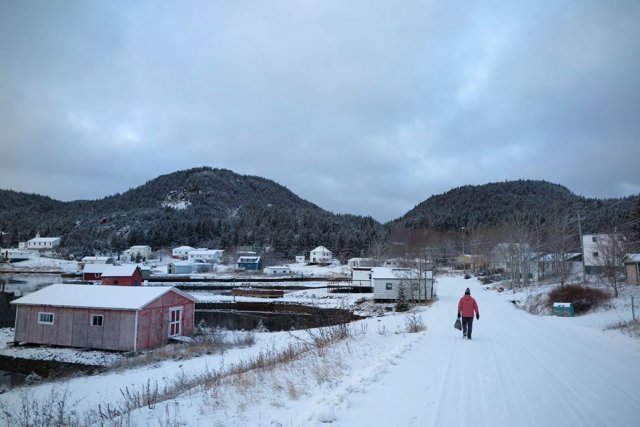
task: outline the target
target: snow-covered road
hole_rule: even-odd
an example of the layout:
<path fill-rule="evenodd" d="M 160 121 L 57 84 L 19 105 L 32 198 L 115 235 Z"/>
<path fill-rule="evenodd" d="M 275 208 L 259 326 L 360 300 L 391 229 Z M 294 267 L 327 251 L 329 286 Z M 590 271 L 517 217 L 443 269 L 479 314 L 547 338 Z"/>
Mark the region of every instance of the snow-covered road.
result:
<path fill-rule="evenodd" d="M 334 425 L 356 426 L 367 420 L 367 426 L 552 426 L 640 426 L 640 354 L 636 345 L 612 339 L 611 334 L 577 325 L 574 318 L 563 318 L 534 316 L 518 309 L 494 291 L 486 291 L 474 280 L 446 277 L 441 279 L 438 289 L 439 300 L 433 307 L 421 313 L 429 331 L 388 368 L 383 377 L 365 392 L 352 395 L 347 409 L 338 413 Z M 474 321 L 473 340 L 463 340 L 460 333 L 453 328 L 458 300 L 467 286 L 471 286 L 472 294 L 478 301 L 481 316 L 479 321 Z"/>

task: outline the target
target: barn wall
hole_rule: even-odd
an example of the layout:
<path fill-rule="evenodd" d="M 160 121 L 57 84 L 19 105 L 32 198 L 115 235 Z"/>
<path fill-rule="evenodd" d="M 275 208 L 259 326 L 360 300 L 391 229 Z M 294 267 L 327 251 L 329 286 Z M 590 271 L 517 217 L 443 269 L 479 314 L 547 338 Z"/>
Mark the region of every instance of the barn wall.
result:
<path fill-rule="evenodd" d="M 94 309 L 19 305 L 15 333 L 15 340 L 22 342 L 76 347 L 126 351 L 133 350 L 134 334 L 135 312 L 118 310 L 98 310 Z M 54 325 L 49 325 L 38 324 L 38 312 L 49 312 L 54 314 Z M 94 314 L 103 315 L 103 327 L 91 326 L 91 321 Z"/>
<path fill-rule="evenodd" d="M 169 340 L 168 333 L 169 313 L 169 309 L 175 307 L 183 307 L 182 335 L 188 336 L 193 333 L 193 327 L 195 311 L 195 303 L 191 300 L 175 292 L 171 291 L 152 302 L 141 310 L 138 323 L 138 330 L 137 349 L 139 350 L 156 347 L 166 344 Z"/>

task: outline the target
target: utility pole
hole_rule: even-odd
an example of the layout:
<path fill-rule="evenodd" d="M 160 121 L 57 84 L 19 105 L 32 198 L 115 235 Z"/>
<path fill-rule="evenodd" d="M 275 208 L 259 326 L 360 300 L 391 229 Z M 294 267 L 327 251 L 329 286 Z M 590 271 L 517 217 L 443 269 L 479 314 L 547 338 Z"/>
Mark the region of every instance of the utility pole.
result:
<path fill-rule="evenodd" d="M 463 270 L 463 274 L 466 279 L 466 261 L 464 245 L 465 235 L 465 227 L 461 227 L 462 235 L 462 256 Z"/>
<path fill-rule="evenodd" d="M 583 239 L 582 231 L 581 222 L 580 212 L 578 210 L 577 215 L 580 242 L 582 255 L 582 268 L 583 276 L 582 274 L 583 281 L 583 285 L 586 284 L 586 274 L 585 259 L 585 255 Z"/>

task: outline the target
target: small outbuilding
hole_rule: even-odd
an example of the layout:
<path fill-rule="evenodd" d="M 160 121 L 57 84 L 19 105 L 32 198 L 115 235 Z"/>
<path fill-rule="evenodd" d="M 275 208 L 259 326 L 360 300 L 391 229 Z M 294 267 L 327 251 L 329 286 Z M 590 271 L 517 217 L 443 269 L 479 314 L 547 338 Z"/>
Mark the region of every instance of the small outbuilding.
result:
<path fill-rule="evenodd" d="M 267 275 L 287 275 L 291 274 L 291 268 L 288 266 L 270 266 L 264 268 L 264 273 Z"/>
<path fill-rule="evenodd" d="M 371 269 L 371 279 L 374 295 L 374 300 L 380 302 L 397 301 L 401 287 L 405 292 L 405 297 L 409 300 L 421 302 L 433 299 L 433 278 L 432 271 L 421 271 L 416 269 L 398 268 L 375 267 Z"/>
<path fill-rule="evenodd" d="M 640 254 L 627 254 L 623 259 L 624 269 L 626 277 L 627 283 L 630 285 L 640 285 Z"/>
<path fill-rule="evenodd" d="M 196 298 L 174 287 L 117 287 L 111 286 L 54 284 L 10 302 L 16 306 L 15 342 L 123 351 L 136 351 L 158 347 L 168 343 L 171 338 L 191 335 L 193 331 Z"/>
<path fill-rule="evenodd" d="M 257 271 L 262 269 L 262 262 L 261 257 L 257 256 L 241 256 L 237 262 L 237 270 L 253 271 Z"/>
<path fill-rule="evenodd" d="M 143 280 L 141 268 L 134 264 L 127 264 L 123 265 L 110 265 L 102 272 L 101 279 L 102 285 L 129 286 L 141 286 Z"/>

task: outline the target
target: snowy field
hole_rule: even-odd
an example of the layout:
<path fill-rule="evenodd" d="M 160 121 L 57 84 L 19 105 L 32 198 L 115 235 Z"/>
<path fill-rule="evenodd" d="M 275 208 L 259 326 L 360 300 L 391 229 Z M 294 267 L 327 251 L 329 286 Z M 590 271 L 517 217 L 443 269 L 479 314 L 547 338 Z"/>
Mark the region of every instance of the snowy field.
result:
<path fill-rule="evenodd" d="M 190 388 L 173 399 L 133 411 L 125 420 L 129 425 L 294 426 L 440 426 L 534 426 L 549 425 L 594 426 L 638 426 L 637 410 L 640 406 L 640 341 L 615 330 L 604 329 L 612 324 L 632 319 L 627 299 L 616 300 L 611 310 L 572 318 L 532 315 L 516 307 L 511 300 L 524 300 L 531 291 L 518 294 L 488 290 L 474 279 L 466 280 L 458 276 L 441 276 L 437 282 L 438 302 L 405 314 L 386 313 L 353 323 L 351 327 L 352 336 L 327 347 L 299 355 L 286 364 L 230 376 L 212 386 Z M 122 399 L 122 390 L 143 390 L 146 384 L 170 385 L 204 372 L 221 372 L 265 355 L 275 354 L 293 344 L 311 341 L 318 331 L 255 332 L 255 345 L 189 359 L 164 361 L 150 366 L 26 387 L 0 394 L 0 406 L 17 409 L 26 389 L 30 399 L 45 399 L 53 390 L 66 391 L 80 413 L 95 410 L 98 404 L 117 406 Z M 474 324 L 473 340 L 464 340 L 453 326 L 458 300 L 468 285 L 478 302 L 481 316 Z M 417 315 L 427 328 L 423 332 L 409 333 L 406 328 Z"/>

